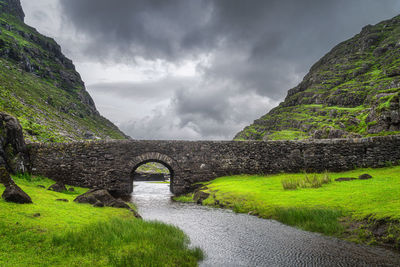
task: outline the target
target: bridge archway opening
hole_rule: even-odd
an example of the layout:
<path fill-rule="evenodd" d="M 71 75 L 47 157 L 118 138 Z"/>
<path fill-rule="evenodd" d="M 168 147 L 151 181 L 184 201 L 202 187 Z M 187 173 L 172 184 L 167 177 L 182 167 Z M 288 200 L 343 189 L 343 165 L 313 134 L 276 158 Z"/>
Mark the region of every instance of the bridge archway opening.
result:
<path fill-rule="evenodd" d="M 136 182 L 149 182 L 170 183 L 170 190 L 172 193 L 172 184 L 174 176 L 174 171 L 172 167 L 167 163 L 163 161 L 159 160 L 152 159 L 148 159 L 141 162 L 134 167 L 131 173 L 131 177 L 132 185 Z"/>

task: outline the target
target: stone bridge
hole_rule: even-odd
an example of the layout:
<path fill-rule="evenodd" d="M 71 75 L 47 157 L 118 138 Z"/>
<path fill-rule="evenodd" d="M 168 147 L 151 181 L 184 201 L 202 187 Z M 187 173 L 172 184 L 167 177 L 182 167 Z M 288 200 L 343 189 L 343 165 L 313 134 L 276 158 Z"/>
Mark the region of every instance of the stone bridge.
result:
<path fill-rule="evenodd" d="M 390 164 L 398 164 L 400 160 L 400 136 L 389 136 L 358 139 L 346 139 L 303 141 L 269 141 L 265 142 L 205 141 L 138 141 L 134 140 L 89 142 L 58 144 L 29 144 L 29 150 L 33 174 L 46 176 L 58 181 L 76 186 L 105 188 L 118 195 L 125 195 L 131 193 L 133 189 L 133 173 L 139 166 L 148 162 L 158 162 L 164 164 L 171 172 L 171 191 L 176 194 L 182 194 L 194 189 L 194 183 L 208 181 L 221 176 L 243 174 L 267 174 L 283 172 L 315 171 L 319 172 L 327 170 L 332 171 L 350 170 L 359 167 L 380 167 Z"/>

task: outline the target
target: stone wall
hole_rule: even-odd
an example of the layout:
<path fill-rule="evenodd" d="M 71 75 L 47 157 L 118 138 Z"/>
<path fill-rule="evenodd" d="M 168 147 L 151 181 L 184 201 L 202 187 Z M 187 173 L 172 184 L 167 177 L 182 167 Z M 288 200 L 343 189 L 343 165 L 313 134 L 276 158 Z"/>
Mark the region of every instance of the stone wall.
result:
<path fill-rule="evenodd" d="M 29 148 L 33 173 L 43 175 L 75 186 L 96 187 L 106 188 L 117 194 L 129 194 L 132 190 L 132 178 L 131 173 L 141 164 L 152 161 L 163 163 L 171 172 L 171 191 L 177 194 L 184 193 L 193 189 L 193 184 L 197 182 L 208 181 L 220 176 L 240 174 L 266 174 L 284 172 L 314 171 L 321 172 L 326 170 L 333 171 L 340 171 L 353 169 L 357 167 L 382 167 L 389 163 L 396 164 L 400 162 L 400 136 L 389 136 L 358 139 L 345 139 L 302 141 L 273 141 L 263 142 L 251 141 L 247 142 L 219 141 L 140 141 L 133 140 L 117 141 L 104 141 L 85 143 L 55 144 L 31 144 Z"/>

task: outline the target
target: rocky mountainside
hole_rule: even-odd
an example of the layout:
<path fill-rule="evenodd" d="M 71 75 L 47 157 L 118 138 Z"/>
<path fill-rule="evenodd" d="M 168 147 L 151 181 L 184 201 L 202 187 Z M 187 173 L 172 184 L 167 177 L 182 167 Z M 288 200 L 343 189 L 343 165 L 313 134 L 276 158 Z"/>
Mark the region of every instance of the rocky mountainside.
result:
<path fill-rule="evenodd" d="M 24 14 L 19 0 L 0 0 L 0 110 L 8 113 L 18 118 L 23 128 L 25 138 L 29 141 L 54 142 L 60 142 L 89 139 L 123 139 L 128 138 L 116 126 L 99 114 L 92 99 L 86 90 L 84 84 L 71 61 L 62 54 L 60 46 L 52 39 L 42 35 L 33 28 L 28 26 L 24 23 Z"/>
<path fill-rule="evenodd" d="M 340 138 L 396 134 L 400 134 L 400 15 L 390 20 L 384 21 L 374 26 L 368 25 L 356 36 L 338 45 L 314 65 L 299 85 L 289 91 L 285 101 L 236 135 L 235 140 L 274 140 L 319 138 Z"/>

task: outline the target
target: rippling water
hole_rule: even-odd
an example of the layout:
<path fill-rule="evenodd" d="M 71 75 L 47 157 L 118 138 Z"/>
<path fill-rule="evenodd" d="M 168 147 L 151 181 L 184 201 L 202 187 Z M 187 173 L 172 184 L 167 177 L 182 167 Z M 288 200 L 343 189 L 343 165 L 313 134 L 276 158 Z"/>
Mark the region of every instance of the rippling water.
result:
<path fill-rule="evenodd" d="M 207 256 L 200 266 L 342 266 L 400 266 L 400 254 L 383 249 L 367 247 L 303 231 L 283 225 L 275 221 L 262 219 L 252 216 L 241 214 L 236 214 L 228 210 L 216 209 L 190 204 L 172 202 L 168 184 L 162 184 L 143 182 L 135 182 L 134 192 L 131 200 L 136 203 L 143 218 L 147 220 L 156 220 L 175 225 L 182 229 L 190 238 L 193 246 L 200 246 Z"/>

